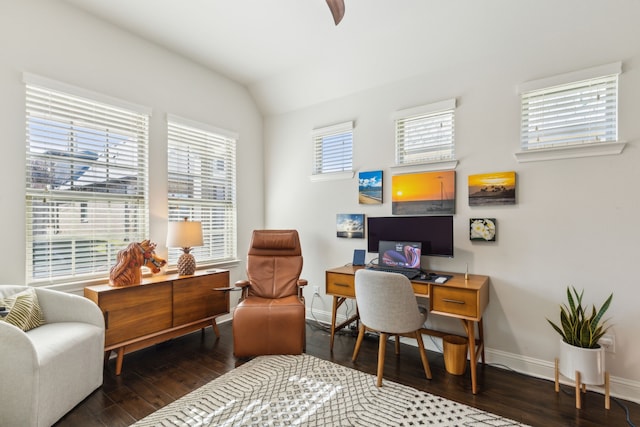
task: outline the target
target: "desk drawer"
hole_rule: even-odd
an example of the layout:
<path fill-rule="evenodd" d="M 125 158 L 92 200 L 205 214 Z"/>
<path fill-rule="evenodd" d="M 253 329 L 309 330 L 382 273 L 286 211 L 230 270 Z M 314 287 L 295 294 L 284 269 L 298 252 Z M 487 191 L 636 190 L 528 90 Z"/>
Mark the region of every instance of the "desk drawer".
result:
<path fill-rule="evenodd" d="M 472 290 L 433 285 L 432 289 L 431 302 L 433 311 L 445 314 L 459 315 L 475 319 L 478 319 L 478 313 L 477 290 Z"/>
<path fill-rule="evenodd" d="M 326 295 L 332 295 L 355 298 L 355 293 L 354 274 L 342 274 L 338 273 L 328 272 L 326 275 Z"/>

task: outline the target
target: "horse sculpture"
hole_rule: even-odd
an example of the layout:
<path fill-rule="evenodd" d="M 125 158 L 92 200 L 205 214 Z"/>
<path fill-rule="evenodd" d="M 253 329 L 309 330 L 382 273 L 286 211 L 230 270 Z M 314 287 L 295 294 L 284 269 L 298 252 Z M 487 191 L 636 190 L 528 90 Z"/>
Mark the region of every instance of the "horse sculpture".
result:
<path fill-rule="evenodd" d="M 156 244 L 149 241 L 151 240 L 145 240 L 139 243 L 131 243 L 124 249 L 118 252 L 116 264 L 111 268 L 109 278 L 109 285 L 116 287 L 120 287 L 141 284 L 141 267 L 145 266 L 151 269 L 154 274 L 160 272 L 160 268 L 166 264 L 166 260 L 159 257 L 155 254 Z"/>

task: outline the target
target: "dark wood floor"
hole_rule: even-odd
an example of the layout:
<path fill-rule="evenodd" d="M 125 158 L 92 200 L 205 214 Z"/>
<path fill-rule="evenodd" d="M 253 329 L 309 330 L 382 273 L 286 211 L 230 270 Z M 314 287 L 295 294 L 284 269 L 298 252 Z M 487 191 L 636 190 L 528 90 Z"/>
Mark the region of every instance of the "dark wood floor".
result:
<path fill-rule="evenodd" d="M 231 324 L 220 324 L 221 338 L 217 339 L 209 327 L 204 334 L 197 332 L 125 356 L 122 375 L 114 375 L 114 359 L 106 367 L 103 385 L 57 423 L 56 427 L 77 426 L 106 426 L 110 427 L 127 426 L 245 362 L 234 357 L 232 353 Z M 387 346 L 385 378 L 535 426 L 628 426 L 625 410 L 612 398 L 610 411 L 604 410 L 604 397 L 600 394 L 587 391 L 583 401 L 583 409 L 577 411 L 572 387 L 564 387 L 562 393 L 555 393 L 553 382 L 533 378 L 498 367 L 486 366 L 479 368 L 479 394 L 473 395 L 470 390 L 471 384 L 469 374 L 461 376 L 450 375 L 444 370 L 442 354 L 430 352 L 428 356 L 434 378 L 429 381 L 424 378 L 417 348 L 403 344 L 400 356 L 396 357 L 393 351 L 393 345 Z M 370 373 L 375 374 L 377 355 L 377 337 L 366 337 L 356 364 L 350 360 L 356 338 L 349 333 L 337 335 L 332 355 L 329 350 L 329 335 L 325 328 L 309 323 L 307 327 L 307 354 Z M 631 420 L 640 424 L 640 405 L 626 401 L 619 401 L 629 408 Z"/>

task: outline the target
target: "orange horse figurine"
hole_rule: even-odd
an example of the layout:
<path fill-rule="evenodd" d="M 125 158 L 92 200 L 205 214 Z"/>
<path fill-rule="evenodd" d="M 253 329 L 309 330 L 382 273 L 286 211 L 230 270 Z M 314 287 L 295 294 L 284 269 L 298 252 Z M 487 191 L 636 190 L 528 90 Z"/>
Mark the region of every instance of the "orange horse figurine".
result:
<path fill-rule="evenodd" d="M 160 268 L 166 264 L 166 260 L 159 257 L 155 254 L 156 244 L 149 241 L 151 240 L 145 240 L 139 243 L 131 243 L 124 249 L 118 252 L 116 265 L 111 268 L 109 278 L 109 285 L 116 287 L 120 287 L 141 284 L 141 266 L 147 266 L 155 274 L 160 272 Z"/>

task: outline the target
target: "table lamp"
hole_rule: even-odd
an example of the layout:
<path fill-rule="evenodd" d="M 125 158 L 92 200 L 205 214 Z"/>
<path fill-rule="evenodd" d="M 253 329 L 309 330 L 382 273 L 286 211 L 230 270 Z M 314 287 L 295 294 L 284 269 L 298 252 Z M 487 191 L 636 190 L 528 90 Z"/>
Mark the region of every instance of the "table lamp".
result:
<path fill-rule="evenodd" d="M 203 239 L 201 222 L 195 221 L 189 221 L 185 216 L 184 221 L 168 223 L 167 248 L 178 247 L 182 248 L 183 253 L 178 260 L 177 267 L 179 275 L 193 275 L 195 271 L 196 265 L 195 259 L 190 252 L 191 248 L 195 246 L 203 246 Z"/>

